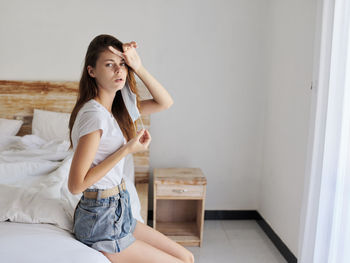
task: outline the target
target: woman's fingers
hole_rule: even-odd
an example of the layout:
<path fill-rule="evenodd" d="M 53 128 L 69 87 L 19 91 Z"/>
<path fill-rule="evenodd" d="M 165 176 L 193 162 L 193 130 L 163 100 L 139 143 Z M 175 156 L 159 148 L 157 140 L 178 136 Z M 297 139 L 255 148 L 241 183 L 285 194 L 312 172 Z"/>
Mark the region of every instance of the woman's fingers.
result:
<path fill-rule="evenodd" d="M 124 52 L 131 48 L 137 48 L 137 43 L 135 41 L 131 41 L 133 42 L 125 43 L 122 45 L 123 49 Z"/>
<path fill-rule="evenodd" d="M 134 41 L 133 41 L 129 43 L 125 43 L 122 45 L 123 51 L 124 52 L 125 52 L 131 48 L 137 48 L 137 43 Z M 111 46 L 107 47 L 114 53 L 119 56 L 123 58 L 124 58 L 124 54 L 115 48 Z"/>
<path fill-rule="evenodd" d="M 145 129 L 143 135 L 142 133 L 142 137 L 140 139 L 141 145 L 142 143 L 144 147 L 147 148 L 150 143 L 151 139 L 151 137 L 148 131 L 148 130 Z"/>
<path fill-rule="evenodd" d="M 144 133 L 144 129 L 142 129 L 137 132 L 138 134 L 137 135 L 139 139 L 142 139 Z"/>
<path fill-rule="evenodd" d="M 126 43 L 122 45 L 123 51 L 125 52 L 129 49 L 130 45 L 127 43 Z"/>
<path fill-rule="evenodd" d="M 149 130 L 145 130 L 145 138 L 144 143 L 145 141 L 145 147 L 147 148 L 151 141 L 151 137 L 149 132 L 147 131 Z"/>
<path fill-rule="evenodd" d="M 123 53 L 111 46 L 108 47 L 110 51 L 111 51 L 115 54 L 123 58 L 124 58 L 124 57 Z"/>
<path fill-rule="evenodd" d="M 151 141 L 150 137 L 145 143 L 144 145 L 146 149 L 147 149 L 147 148 L 149 145 Z"/>
<path fill-rule="evenodd" d="M 145 137 L 144 135 L 145 140 L 150 141 L 151 139 L 150 133 L 147 131 L 149 130 L 145 130 Z"/>

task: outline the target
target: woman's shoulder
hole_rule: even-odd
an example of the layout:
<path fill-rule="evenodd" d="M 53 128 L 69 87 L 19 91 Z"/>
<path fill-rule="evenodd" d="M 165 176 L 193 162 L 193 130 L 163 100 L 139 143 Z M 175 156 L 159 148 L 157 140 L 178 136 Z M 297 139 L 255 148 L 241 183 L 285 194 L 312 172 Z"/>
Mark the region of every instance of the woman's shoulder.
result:
<path fill-rule="evenodd" d="M 84 104 L 81 109 L 82 110 L 92 110 L 99 111 L 100 109 L 99 105 L 98 104 L 94 99 L 91 99 L 86 102 Z"/>
<path fill-rule="evenodd" d="M 101 108 L 92 101 L 90 100 L 84 104 L 78 112 L 73 127 L 72 132 L 72 136 L 75 135 L 77 139 L 83 135 L 97 129 L 102 129 L 106 133 L 109 129 L 107 120 L 106 115 Z"/>
<path fill-rule="evenodd" d="M 96 104 L 92 98 L 91 100 L 87 101 L 81 108 L 78 113 L 78 115 L 77 117 L 82 115 L 86 116 L 87 115 L 96 116 L 100 116 L 104 114 L 103 110 L 97 103 Z"/>

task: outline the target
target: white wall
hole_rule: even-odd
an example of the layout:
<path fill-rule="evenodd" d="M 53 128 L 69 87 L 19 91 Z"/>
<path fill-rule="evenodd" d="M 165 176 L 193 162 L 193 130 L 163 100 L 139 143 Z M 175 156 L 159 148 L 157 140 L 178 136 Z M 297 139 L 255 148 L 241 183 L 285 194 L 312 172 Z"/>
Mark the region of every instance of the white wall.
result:
<path fill-rule="evenodd" d="M 210 210 L 257 209 L 261 154 L 262 130 L 262 110 L 264 97 L 264 88 L 261 68 L 265 62 L 261 60 L 264 19 L 265 1 L 258 0 L 212 1 L 165 1 L 161 0 L 155 1 L 23 1 L 0 1 L 0 79 L 25 80 L 79 80 L 87 46 L 94 36 L 103 33 L 113 34 L 123 42 L 134 40 L 139 44 L 138 52 L 145 66 L 164 86 L 172 96 L 175 103 L 169 110 L 154 114 L 151 118 L 151 134 L 153 139 L 150 148 L 150 156 L 151 168 L 180 166 L 189 167 L 200 167 L 206 175 L 208 183 L 207 192 L 206 209 Z M 154 202 L 150 202 L 151 209 Z"/>
<path fill-rule="evenodd" d="M 261 179 L 261 190 L 259 207 L 258 211 L 277 233 L 294 254 L 298 256 L 298 239 L 302 196 L 303 196 L 308 134 L 311 97 L 312 64 L 313 60 L 313 43 L 315 27 L 316 0 L 300 0 L 296 1 L 278 0 L 271 0 L 267 15 L 268 19 L 267 25 L 268 31 L 266 36 L 267 46 L 267 57 L 266 61 L 267 67 L 266 81 L 267 87 L 264 124 L 263 171 Z"/>

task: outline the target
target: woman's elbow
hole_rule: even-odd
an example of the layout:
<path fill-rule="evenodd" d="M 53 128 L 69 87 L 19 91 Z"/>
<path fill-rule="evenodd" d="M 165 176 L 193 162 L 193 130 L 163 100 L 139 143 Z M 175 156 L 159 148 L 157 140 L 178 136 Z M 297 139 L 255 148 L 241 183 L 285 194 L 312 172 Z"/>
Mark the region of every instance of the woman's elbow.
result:
<path fill-rule="evenodd" d="M 71 194 L 76 195 L 80 193 L 82 191 L 80 191 L 75 187 L 69 184 L 68 185 L 68 189 Z"/>
<path fill-rule="evenodd" d="M 81 193 L 81 191 L 71 190 L 70 189 L 70 193 L 73 195 L 77 195 Z"/>
<path fill-rule="evenodd" d="M 76 195 L 82 192 L 79 186 L 75 183 L 71 182 L 71 180 L 68 180 L 68 189 L 71 194 Z"/>
<path fill-rule="evenodd" d="M 165 109 L 169 109 L 173 104 L 174 103 L 172 99 L 167 105 Z"/>

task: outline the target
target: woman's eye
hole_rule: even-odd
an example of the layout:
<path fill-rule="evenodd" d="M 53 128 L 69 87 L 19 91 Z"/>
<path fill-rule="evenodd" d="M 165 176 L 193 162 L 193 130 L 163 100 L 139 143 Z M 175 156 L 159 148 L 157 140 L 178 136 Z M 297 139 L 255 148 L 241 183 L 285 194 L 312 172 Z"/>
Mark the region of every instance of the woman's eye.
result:
<path fill-rule="evenodd" d="M 114 64 L 113 63 L 109 63 L 105 65 L 108 67 L 109 67 L 113 66 L 114 68 Z M 121 63 L 121 66 L 125 66 L 127 64 L 125 63 Z"/>

